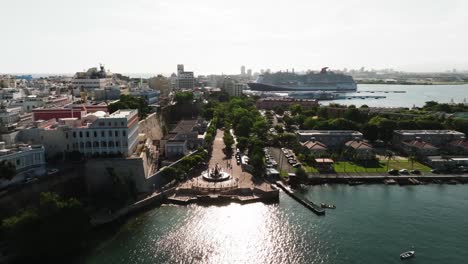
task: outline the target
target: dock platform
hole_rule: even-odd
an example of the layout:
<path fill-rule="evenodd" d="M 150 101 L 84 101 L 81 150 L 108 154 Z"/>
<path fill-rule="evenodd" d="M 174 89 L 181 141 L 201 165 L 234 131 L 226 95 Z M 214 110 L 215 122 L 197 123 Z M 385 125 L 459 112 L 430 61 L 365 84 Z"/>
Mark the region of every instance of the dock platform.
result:
<path fill-rule="evenodd" d="M 277 181 L 275 184 L 291 197 L 315 213 L 315 214 L 320 215 L 325 215 L 325 210 L 318 205 L 317 205 L 302 195 L 296 193 L 288 187 L 284 185 L 282 181 Z"/>

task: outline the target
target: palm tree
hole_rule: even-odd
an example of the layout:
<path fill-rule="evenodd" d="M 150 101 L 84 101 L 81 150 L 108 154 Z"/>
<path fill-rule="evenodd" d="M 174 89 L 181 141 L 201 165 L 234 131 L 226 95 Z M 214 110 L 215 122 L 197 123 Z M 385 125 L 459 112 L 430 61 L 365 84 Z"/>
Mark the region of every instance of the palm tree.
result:
<path fill-rule="evenodd" d="M 408 158 L 408 159 L 411 163 L 411 169 L 414 169 L 414 162 L 416 161 L 416 157 L 414 155 L 410 155 Z"/>
<path fill-rule="evenodd" d="M 394 158 L 394 156 L 393 152 L 389 151 L 387 151 L 385 155 L 385 156 L 387 160 L 387 172 L 389 168 L 389 164 L 390 160 Z"/>

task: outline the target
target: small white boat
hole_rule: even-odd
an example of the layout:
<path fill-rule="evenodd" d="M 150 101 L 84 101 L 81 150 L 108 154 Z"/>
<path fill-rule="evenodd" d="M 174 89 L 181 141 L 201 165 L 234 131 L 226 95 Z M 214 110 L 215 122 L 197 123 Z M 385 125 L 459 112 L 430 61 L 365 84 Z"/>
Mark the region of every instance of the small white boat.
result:
<path fill-rule="evenodd" d="M 400 258 L 403 259 L 407 259 L 411 258 L 415 256 L 415 251 L 406 251 L 408 252 L 404 252 L 400 254 Z"/>

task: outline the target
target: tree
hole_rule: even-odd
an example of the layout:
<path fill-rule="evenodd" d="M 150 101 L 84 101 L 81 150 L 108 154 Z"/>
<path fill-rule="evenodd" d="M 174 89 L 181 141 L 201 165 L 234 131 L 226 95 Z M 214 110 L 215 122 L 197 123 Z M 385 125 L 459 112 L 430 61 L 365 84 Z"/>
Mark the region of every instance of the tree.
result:
<path fill-rule="evenodd" d="M 301 167 L 295 169 L 295 174 L 298 178 L 299 179 L 302 181 L 304 181 L 308 180 L 308 175 L 305 170 Z"/>
<path fill-rule="evenodd" d="M 236 127 L 236 134 L 239 136 L 244 137 L 248 137 L 250 133 L 251 129 L 253 125 L 252 120 L 247 116 L 243 116 L 240 120 Z"/>
<path fill-rule="evenodd" d="M 303 125 L 303 127 L 306 129 L 315 129 L 313 128 L 317 125 L 318 121 L 316 118 L 312 117 L 308 117 L 304 120 Z"/>
<path fill-rule="evenodd" d="M 355 108 L 347 107 L 349 108 L 345 111 L 344 118 L 355 122 L 359 122 L 361 119 L 361 115 L 360 111 L 357 108 L 353 107 Z"/>
<path fill-rule="evenodd" d="M 177 92 L 174 97 L 174 102 L 175 100 L 176 104 L 180 106 L 181 105 L 191 104 L 193 101 L 193 93 L 191 92 Z"/>
<path fill-rule="evenodd" d="M 237 149 L 238 147 L 240 151 L 243 151 L 247 149 L 249 143 L 249 139 L 245 137 L 238 137 L 237 140 L 238 141 L 237 144 Z"/>
<path fill-rule="evenodd" d="M 11 180 L 16 174 L 16 167 L 11 162 L 4 160 L 3 159 L 0 163 L 0 179 Z"/>
<path fill-rule="evenodd" d="M 415 154 L 414 156 L 413 154 L 409 156 L 408 159 L 411 163 L 411 169 L 414 169 L 414 163 L 416 160 Z"/>
<path fill-rule="evenodd" d="M 173 167 L 165 167 L 161 172 L 161 176 L 168 182 L 172 181 L 178 177 L 178 171 Z"/>
<path fill-rule="evenodd" d="M 364 124 L 362 128 L 363 136 L 368 140 L 372 142 L 378 139 L 378 137 L 379 131 L 377 126 L 372 124 Z"/>
<path fill-rule="evenodd" d="M 297 104 L 292 104 L 294 105 L 291 105 L 289 109 L 293 115 L 300 114 L 302 114 L 303 110 L 301 105 Z"/>
<path fill-rule="evenodd" d="M 390 160 L 394 158 L 394 153 L 390 151 L 387 151 L 385 155 L 385 156 L 387 160 L 387 172 L 389 169 L 389 164 Z"/>
<path fill-rule="evenodd" d="M 59 259 L 67 261 L 70 256 L 79 252 L 87 238 L 90 228 L 90 220 L 81 203 L 77 200 L 73 198 L 67 199 L 61 197 L 54 193 L 41 193 L 40 198 L 39 205 L 33 208 L 23 210 L 12 216 L 3 220 L 1 227 L 6 237 L 13 247 L 22 262 L 36 262 L 40 263 L 57 261 Z"/>
<path fill-rule="evenodd" d="M 231 150 L 232 152 L 232 146 L 234 143 L 234 139 L 229 130 L 225 130 L 224 133 L 223 141 L 224 141 L 226 151 L 230 152 Z"/>
<path fill-rule="evenodd" d="M 144 98 L 130 95 L 120 95 L 120 100 L 116 102 L 109 105 L 108 108 L 110 113 L 112 113 L 118 110 L 123 109 L 138 109 L 138 114 L 141 119 L 144 119 L 151 111 L 151 110 L 146 101 Z"/>
<path fill-rule="evenodd" d="M 318 117 L 320 118 L 327 119 L 328 117 L 328 108 L 326 106 L 323 106 L 319 107 L 319 108 L 317 112 Z"/>

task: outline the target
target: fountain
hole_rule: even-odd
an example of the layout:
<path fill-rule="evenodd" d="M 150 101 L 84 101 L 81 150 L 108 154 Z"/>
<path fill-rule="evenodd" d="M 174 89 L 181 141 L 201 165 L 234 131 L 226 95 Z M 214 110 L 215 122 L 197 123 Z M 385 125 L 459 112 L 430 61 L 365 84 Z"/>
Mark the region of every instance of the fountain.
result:
<path fill-rule="evenodd" d="M 228 173 L 223 171 L 219 165 L 217 164 L 216 164 L 214 169 L 209 169 L 201 174 L 203 175 L 202 176 L 203 180 L 210 182 L 220 182 L 225 181 L 231 179 L 231 175 Z"/>

